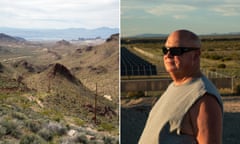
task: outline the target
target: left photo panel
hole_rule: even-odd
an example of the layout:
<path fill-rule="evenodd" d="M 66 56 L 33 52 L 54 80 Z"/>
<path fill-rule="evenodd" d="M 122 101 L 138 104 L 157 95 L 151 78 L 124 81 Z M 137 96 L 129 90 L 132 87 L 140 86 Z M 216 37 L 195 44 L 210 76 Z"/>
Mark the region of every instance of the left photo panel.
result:
<path fill-rule="evenodd" d="M 120 143 L 119 138 L 119 70 L 119 60 L 120 0 L 109 0 L 105 1 L 85 0 L 78 1 L 74 0 L 65 1 L 63 0 L 44 0 L 40 1 L 22 0 L 21 1 L 13 0 L 12 2 L 0 1 L 0 17 L 1 21 L 0 26 L 0 143 L 11 143 L 30 144 L 34 143 L 45 144 L 49 143 L 54 144 L 96 143 L 101 144 L 109 143 L 114 144 Z"/>

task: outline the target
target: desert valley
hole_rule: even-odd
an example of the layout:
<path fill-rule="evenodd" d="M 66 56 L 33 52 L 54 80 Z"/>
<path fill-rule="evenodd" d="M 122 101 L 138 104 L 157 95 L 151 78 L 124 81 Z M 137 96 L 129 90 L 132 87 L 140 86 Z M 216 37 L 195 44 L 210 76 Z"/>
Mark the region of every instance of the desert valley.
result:
<path fill-rule="evenodd" d="M 118 143 L 119 130 L 119 116 L 119 99 L 118 95 L 119 91 L 119 34 L 112 34 L 109 38 L 105 39 L 78 40 L 72 41 L 67 40 L 49 41 L 31 41 L 1 33 L 0 36 L 0 143 L 91 143 Z"/>

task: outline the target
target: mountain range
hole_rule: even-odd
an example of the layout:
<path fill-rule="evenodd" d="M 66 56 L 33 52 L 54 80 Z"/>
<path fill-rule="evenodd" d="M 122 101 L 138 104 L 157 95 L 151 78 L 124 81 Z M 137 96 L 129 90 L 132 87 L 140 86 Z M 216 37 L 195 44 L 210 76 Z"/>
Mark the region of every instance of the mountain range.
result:
<path fill-rule="evenodd" d="M 0 27 L 0 33 L 4 33 L 15 37 L 21 37 L 27 40 L 58 40 L 62 39 L 69 40 L 75 40 L 81 38 L 99 38 L 105 39 L 109 37 L 113 34 L 115 33 L 119 33 L 119 29 L 117 28 L 102 27 L 94 29 L 78 28 L 58 29 L 28 29 L 14 28 Z"/>
<path fill-rule="evenodd" d="M 154 33 L 156 34 L 152 33 L 145 33 L 141 34 L 136 34 L 138 35 L 128 36 L 124 38 L 165 38 L 170 34 L 166 34 L 160 33 L 158 34 Z M 240 32 L 230 32 L 226 33 L 214 33 L 204 34 L 200 34 L 200 36 L 239 36 L 240 34 Z"/>

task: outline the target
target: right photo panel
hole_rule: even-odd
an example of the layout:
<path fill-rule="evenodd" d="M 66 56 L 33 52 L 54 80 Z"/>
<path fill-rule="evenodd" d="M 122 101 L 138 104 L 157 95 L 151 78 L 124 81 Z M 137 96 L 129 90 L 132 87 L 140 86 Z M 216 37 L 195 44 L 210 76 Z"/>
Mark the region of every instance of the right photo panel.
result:
<path fill-rule="evenodd" d="M 121 32 L 120 43 L 120 107 L 121 111 L 120 124 L 120 140 L 121 144 L 203 144 L 235 144 L 239 143 L 240 121 L 240 18 L 240 3 L 236 1 L 206 1 L 202 2 L 198 1 L 157 1 L 121 0 L 120 17 Z"/>

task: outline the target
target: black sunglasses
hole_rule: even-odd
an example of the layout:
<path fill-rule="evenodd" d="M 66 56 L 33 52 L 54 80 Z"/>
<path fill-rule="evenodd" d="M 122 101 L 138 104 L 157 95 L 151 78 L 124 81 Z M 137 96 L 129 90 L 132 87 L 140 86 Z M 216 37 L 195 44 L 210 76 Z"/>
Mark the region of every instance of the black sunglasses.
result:
<path fill-rule="evenodd" d="M 170 48 L 164 47 L 163 46 L 162 51 L 165 56 L 169 51 L 170 53 L 170 55 L 175 56 L 179 56 L 183 54 L 184 53 L 189 52 L 195 50 L 199 50 L 199 48 L 187 47 L 174 47 Z"/>

